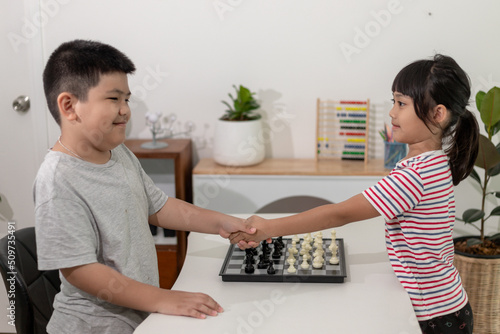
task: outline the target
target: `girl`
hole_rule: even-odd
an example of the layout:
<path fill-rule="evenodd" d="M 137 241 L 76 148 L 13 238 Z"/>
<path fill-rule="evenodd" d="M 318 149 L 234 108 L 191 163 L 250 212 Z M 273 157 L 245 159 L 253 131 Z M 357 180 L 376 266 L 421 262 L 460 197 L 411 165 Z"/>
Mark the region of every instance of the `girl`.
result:
<path fill-rule="evenodd" d="M 259 241 L 278 236 L 310 232 L 341 226 L 348 223 L 371 218 L 381 215 L 386 221 L 386 242 L 389 258 L 394 271 L 410 298 L 423 333 L 472 333 L 473 319 L 467 296 L 458 273 L 453 264 L 454 250 L 452 235 L 455 218 L 454 186 L 467 177 L 472 170 L 478 151 L 479 128 L 474 115 L 466 109 L 470 95 L 470 86 L 468 76 L 451 57 L 436 55 L 433 60 L 419 60 L 403 68 L 395 78 L 392 88 L 394 105 L 390 112 L 393 134 L 396 141 L 408 144 L 408 154 L 384 179 L 365 191 L 341 203 L 321 206 L 299 214 L 267 221 L 257 216 L 250 217 L 246 223 L 257 228 L 256 234 L 233 233 L 230 238 L 232 243 L 238 243 L 241 248 L 253 247 Z"/>

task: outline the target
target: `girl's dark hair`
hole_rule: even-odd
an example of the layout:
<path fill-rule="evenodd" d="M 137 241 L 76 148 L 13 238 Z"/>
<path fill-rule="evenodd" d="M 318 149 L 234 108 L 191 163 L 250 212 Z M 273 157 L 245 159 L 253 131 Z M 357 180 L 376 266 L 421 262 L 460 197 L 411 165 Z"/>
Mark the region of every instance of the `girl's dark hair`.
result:
<path fill-rule="evenodd" d="M 131 60 L 124 54 L 112 46 L 95 41 L 79 40 L 75 40 L 61 44 L 51 55 L 44 70 L 43 77 L 43 84 L 48 107 L 54 119 L 60 126 L 60 116 L 58 108 L 57 99 L 60 93 L 64 92 L 68 92 L 74 95 L 80 100 L 84 102 L 87 100 L 89 90 L 98 85 L 102 74 L 107 74 L 115 72 L 119 72 L 129 74 L 135 72 L 135 67 Z"/>
<path fill-rule="evenodd" d="M 394 80 L 392 87 L 393 92 L 397 91 L 412 98 L 414 102 L 414 108 L 417 115 L 429 129 L 429 124 L 434 124 L 431 111 L 436 105 L 443 104 L 451 114 L 450 121 L 443 130 L 443 145 L 448 156 L 454 185 L 457 185 L 471 173 L 478 154 L 479 138 L 479 127 L 475 117 L 467 108 L 471 93 L 469 77 L 451 57 L 438 54 L 431 60 L 419 60 L 408 65 L 400 71 Z"/>

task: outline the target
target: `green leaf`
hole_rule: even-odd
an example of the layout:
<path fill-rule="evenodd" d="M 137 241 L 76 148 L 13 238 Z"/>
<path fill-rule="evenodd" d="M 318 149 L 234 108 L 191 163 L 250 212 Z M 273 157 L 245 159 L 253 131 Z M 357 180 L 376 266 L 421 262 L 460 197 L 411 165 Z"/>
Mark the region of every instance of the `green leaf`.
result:
<path fill-rule="evenodd" d="M 500 240 L 500 233 L 497 233 L 490 237 L 488 237 L 488 239 L 493 241 Z"/>
<path fill-rule="evenodd" d="M 500 216 L 500 206 L 495 207 L 492 211 L 491 210 L 490 216 Z"/>
<path fill-rule="evenodd" d="M 467 240 L 467 247 L 469 247 L 475 245 L 482 244 L 482 243 L 481 239 L 477 238 L 470 238 L 468 239 Z"/>
<path fill-rule="evenodd" d="M 469 209 L 463 212 L 463 221 L 466 223 L 471 223 L 477 221 L 481 219 L 485 216 L 485 212 L 481 210 L 477 209 Z"/>
<path fill-rule="evenodd" d="M 491 132 L 492 136 L 499 132 L 500 130 L 500 122 L 498 122 L 492 127 Z M 497 146 L 498 148 L 498 145 Z"/>
<path fill-rule="evenodd" d="M 496 87 L 493 87 L 485 94 L 480 102 L 481 102 L 479 111 L 480 111 L 482 122 L 487 126 L 489 135 L 492 136 L 492 129 L 494 125 L 500 121 L 500 88 Z"/>
<path fill-rule="evenodd" d="M 475 169 L 472 169 L 471 174 L 470 172 L 470 177 L 478 182 L 481 187 L 482 187 L 482 183 L 480 178 L 479 175 Z"/>
<path fill-rule="evenodd" d="M 497 164 L 489 169 L 488 168 L 487 174 L 490 176 L 495 176 L 499 174 L 500 174 L 500 163 Z"/>
<path fill-rule="evenodd" d="M 479 140 L 479 149 L 478 156 L 475 163 L 476 166 L 483 168 L 487 170 L 491 168 L 500 163 L 500 155 L 497 151 L 494 145 L 488 138 L 483 135 L 480 135 Z"/>
<path fill-rule="evenodd" d="M 494 197 L 500 198 L 500 192 L 494 192 L 492 193 L 496 196 Z"/>
<path fill-rule="evenodd" d="M 483 99 L 486 94 L 484 91 L 478 91 L 478 93 L 476 95 L 476 106 L 479 112 L 481 110 L 481 106 L 482 102 Z"/>

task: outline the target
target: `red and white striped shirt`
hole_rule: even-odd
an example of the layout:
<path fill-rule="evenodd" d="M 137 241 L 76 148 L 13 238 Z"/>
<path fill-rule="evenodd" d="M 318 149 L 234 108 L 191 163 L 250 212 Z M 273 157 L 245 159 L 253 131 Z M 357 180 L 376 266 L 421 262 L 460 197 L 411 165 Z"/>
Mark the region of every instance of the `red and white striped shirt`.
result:
<path fill-rule="evenodd" d="M 421 321 L 452 313 L 464 307 L 468 300 L 457 270 L 453 265 L 454 251 L 452 236 L 455 219 L 455 204 L 453 184 L 447 156 L 442 150 L 424 153 L 400 162 L 389 175 L 372 187 L 362 192 L 365 197 L 386 220 L 386 244 L 390 261 L 396 275 L 409 295 L 418 320 Z"/>

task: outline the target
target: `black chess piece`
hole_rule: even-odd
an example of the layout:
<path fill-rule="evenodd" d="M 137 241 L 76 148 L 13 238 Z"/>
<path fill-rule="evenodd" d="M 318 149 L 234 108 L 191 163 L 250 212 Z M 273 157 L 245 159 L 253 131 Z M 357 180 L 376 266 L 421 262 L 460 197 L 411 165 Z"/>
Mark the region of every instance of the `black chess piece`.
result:
<path fill-rule="evenodd" d="M 271 251 L 269 246 L 267 242 L 265 241 L 263 241 L 262 244 L 262 253 L 267 257 L 270 253 Z"/>
<path fill-rule="evenodd" d="M 253 256 L 253 252 L 249 249 L 247 249 L 246 252 L 245 259 L 245 263 L 248 263 L 255 264 L 255 260 Z"/>
<path fill-rule="evenodd" d="M 272 257 L 274 259 L 278 259 L 282 256 L 282 252 L 280 248 L 278 247 L 279 248 L 275 248 L 273 252 Z"/>
<path fill-rule="evenodd" d="M 254 273 L 255 269 L 254 267 L 251 263 L 247 263 L 245 267 L 245 273 L 249 274 Z"/>
<path fill-rule="evenodd" d="M 280 250 L 284 248 L 285 244 L 284 246 L 283 237 L 281 236 L 277 238 L 274 243 L 276 248 L 277 246 Z"/>
<path fill-rule="evenodd" d="M 276 272 L 276 270 L 275 270 L 273 261 L 270 261 L 269 268 L 268 266 L 267 273 L 270 275 L 274 275 Z"/>
<path fill-rule="evenodd" d="M 269 264 L 269 260 L 265 258 L 264 254 L 261 254 L 260 256 L 260 260 L 257 266 L 259 269 L 263 269 L 267 268 Z"/>

